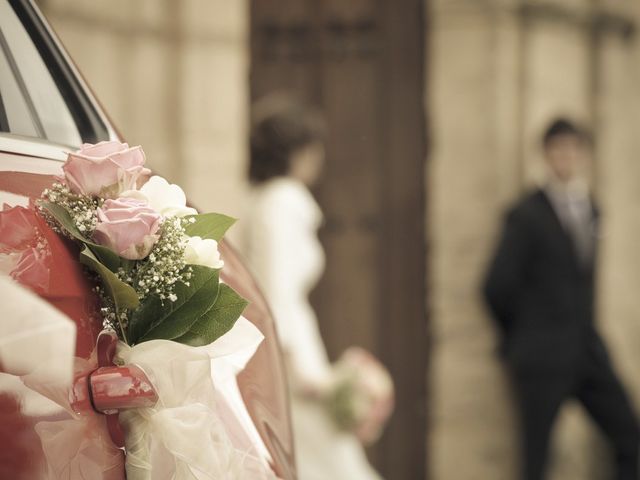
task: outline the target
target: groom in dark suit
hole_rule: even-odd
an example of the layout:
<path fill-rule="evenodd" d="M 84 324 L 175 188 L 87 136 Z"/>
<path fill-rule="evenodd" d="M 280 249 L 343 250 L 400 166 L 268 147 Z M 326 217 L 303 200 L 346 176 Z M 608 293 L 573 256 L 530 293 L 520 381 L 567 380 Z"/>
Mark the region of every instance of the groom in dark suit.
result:
<path fill-rule="evenodd" d="M 638 457 L 640 437 L 637 418 L 623 387 L 612 366 L 604 344 L 594 323 L 594 288 L 599 216 L 580 174 L 586 160 L 588 146 L 584 134 L 569 121 L 557 120 L 548 129 L 543 140 L 549 176 L 545 186 L 524 197 L 508 213 L 501 240 L 485 281 L 484 289 L 487 302 L 502 334 L 502 346 L 513 382 L 521 417 L 522 479 L 539 480 L 544 478 L 551 429 L 561 405 L 569 398 L 577 399 L 608 438 L 613 449 L 616 466 L 616 480 L 638 480 Z"/>

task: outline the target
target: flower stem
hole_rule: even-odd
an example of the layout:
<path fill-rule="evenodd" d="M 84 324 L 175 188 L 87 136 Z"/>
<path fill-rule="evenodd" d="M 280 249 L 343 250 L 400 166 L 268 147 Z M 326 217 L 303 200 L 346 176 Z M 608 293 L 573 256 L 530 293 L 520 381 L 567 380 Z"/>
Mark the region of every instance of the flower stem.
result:
<path fill-rule="evenodd" d="M 128 345 L 129 345 L 126 334 L 125 328 L 122 322 L 120 315 L 118 315 L 118 322 L 121 332 L 123 341 Z"/>

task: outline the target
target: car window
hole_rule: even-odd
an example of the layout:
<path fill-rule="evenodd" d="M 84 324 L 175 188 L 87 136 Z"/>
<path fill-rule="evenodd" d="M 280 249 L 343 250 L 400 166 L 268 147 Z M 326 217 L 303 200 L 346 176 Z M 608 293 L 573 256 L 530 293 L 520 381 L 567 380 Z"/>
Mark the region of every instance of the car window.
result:
<path fill-rule="evenodd" d="M 28 137 L 35 137 L 70 146 L 78 146 L 85 141 L 94 141 L 106 137 L 106 130 L 102 124 L 100 133 L 96 133 L 94 129 L 96 113 L 86 111 L 89 104 L 85 99 L 75 98 L 79 91 L 76 85 L 71 85 L 71 81 L 78 80 L 67 72 L 62 72 L 62 68 L 69 67 L 60 58 L 59 52 L 49 51 L 54 48 L 48 33 L 38 29 L 37 18 L 28 16 L 28 3 L 5 0 L 0 0 L 0 131 Z M 49 55 L 43 55 L 43 48 L 48 48 Z M 93 122 L 85 121 L 91 113 Z M 39 46 L 34 41 L 40 41 Z M 18 15 L 19 10 L 23 16 Z"/>
<path fill-rule="evenodd" d="M 38 136 L 38 132 L 28 106 L 27 101 L 12 71 L 12 67 L 10 61 L 7 57 L 5 48 L 1 48 L 0 55 L 0 107 L 2 110 L 2 121 L 0 124 L 0 130 L 26 136 Z M 6 45 L 3 34 L 0 30 L 0 45 Z"/>

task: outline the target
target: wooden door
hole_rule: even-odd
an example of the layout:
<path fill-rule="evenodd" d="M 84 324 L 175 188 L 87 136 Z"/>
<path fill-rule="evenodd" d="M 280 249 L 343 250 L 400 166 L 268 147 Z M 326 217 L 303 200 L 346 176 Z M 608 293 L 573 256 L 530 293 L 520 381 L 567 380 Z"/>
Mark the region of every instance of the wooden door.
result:
<path fill-rule="evenodd" d="M 424 77 L 424 0 L 251 0 L 251 89 L 254 100 L 272 91 L 289 91 L 322 108 L 328 121 L 329 136 L 326 174 L 316 193 L 327 220 L 320 234 L 328 259 L 326 274 L 312 297 L 330 355 L 335 359 L 349 345 L 361 345 L 376 354 L 391 370 L 397 389 L 397 409 L 381 441 L 369 452 L 373 463 L 388 480 L 417 480 L 426 478 L 426 388 L 427 352 L 424 164 L 425 160 Z"/>

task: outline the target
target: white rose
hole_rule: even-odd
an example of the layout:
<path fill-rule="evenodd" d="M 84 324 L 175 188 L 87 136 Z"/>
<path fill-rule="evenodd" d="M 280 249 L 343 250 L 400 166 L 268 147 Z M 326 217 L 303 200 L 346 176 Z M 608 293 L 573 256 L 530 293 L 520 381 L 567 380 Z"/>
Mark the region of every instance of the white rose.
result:
<path fill-rule="evenodd" d="M 150 207 L 165 217 L 180 217 L 197 214 L 196 210 L 186 206 L 186 196 L 183 190 L 177 184 L 170 184 L 165 178 L 158 176 L 153 176 L 137 191 L 132 190 L 122 193 L 121 196 L 139 199 L 147 201 Z"/>
<path fill-rule="evenodd" d="M 212 239 L 203 239 L 198 236 L 189 237 L 184 256 L 187 264 L 200 265 L 216 269 L 220 269 L 224 266 L 224 262 L 220 259 L 220 254 L 218 250 L 218 243 Z"/>

